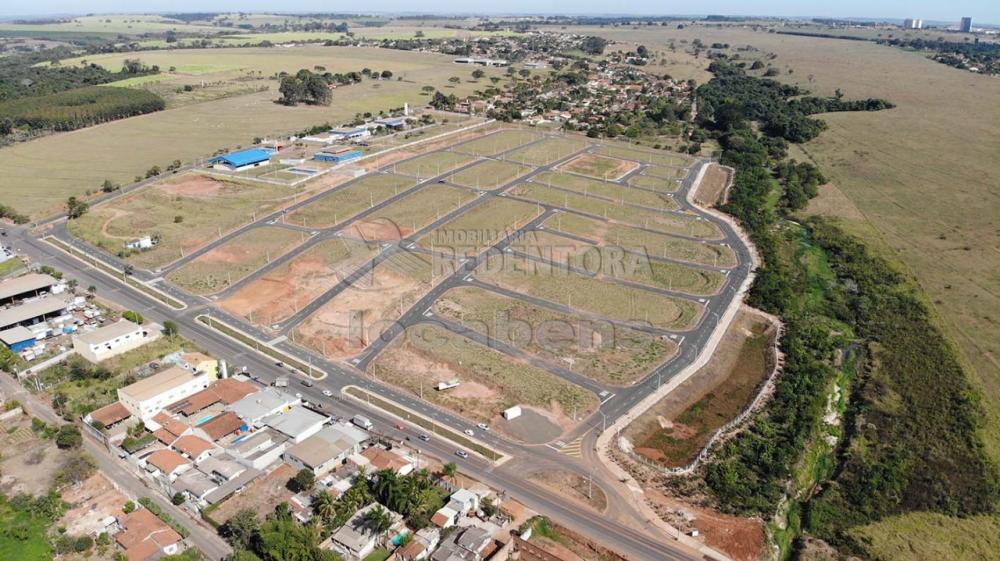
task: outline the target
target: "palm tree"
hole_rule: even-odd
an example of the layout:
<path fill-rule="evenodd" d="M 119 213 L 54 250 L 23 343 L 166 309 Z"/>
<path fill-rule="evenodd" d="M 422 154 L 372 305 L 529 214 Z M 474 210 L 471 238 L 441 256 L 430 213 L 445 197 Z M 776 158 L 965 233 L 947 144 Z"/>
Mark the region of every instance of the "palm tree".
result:
<path fill-rule="evenodd" d="M 364 517 L 364 523 L 370 530 L 378 536 L 378 540 L 380 544 L 384 541 L 384 535 L 392 526 L 392 518 L 388 511 L 379 505 L 376 505 L 367 512 Z"/>
<path fill-rule="evenodd" d="M 454 482 L 458 472 L 457 465 L 453 462 L 449 462 L 443 466 L 441 472 L 443 476 L 450 479 Z"/>
<path fill-rule="evenodd" d="M 336 514 L 336 501 L 330 493 L 326 491 L 321 491 L 313 497 L 313 510 L 316 515 L 326 522 L 332 519 Z"/>

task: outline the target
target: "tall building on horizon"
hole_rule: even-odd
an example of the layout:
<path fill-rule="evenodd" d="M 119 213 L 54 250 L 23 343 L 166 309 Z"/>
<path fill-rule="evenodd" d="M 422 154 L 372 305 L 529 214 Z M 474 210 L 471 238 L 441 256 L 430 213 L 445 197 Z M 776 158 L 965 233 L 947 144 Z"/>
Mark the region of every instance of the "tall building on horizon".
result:
<path fill-rule="evenodd" d="M 972 27 L 972 17 L 962 17 L 960 24 L 960 32 L 970 32 Z"/>
<path fill-rule="evenodd" d="M 923 25 L 923 19 L 907 18 L 903 20 L 902 27 L 906 29 L 922 29 Z"/>

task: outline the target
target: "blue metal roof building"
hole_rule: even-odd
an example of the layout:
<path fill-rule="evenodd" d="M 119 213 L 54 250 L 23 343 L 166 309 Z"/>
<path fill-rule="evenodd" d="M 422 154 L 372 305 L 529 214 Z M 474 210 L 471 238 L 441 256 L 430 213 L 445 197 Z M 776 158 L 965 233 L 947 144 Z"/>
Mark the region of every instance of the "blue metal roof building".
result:
<path fill-rule="evenodd" d="M 20 352 L 25 349 L 33 347 L 37 342 L 35 335 L 29 330 L 22 326 L 18 326 L 7 330 L 0 331 L 0 342 L 4 343 L 12 351 L 16 353 Z"/>
<path fill-rule="evenodd" d="M 217 164 L 221 163 L 235 169 L 258 165 L 262 163 L 269 162 L 274 151 L 262 148 L 252 148 L 245 150 L 231 153 L 208 160 L 210 164 Z"/>
<path fill-rule="evenodd" d="M 338 163 L 342 163 L 360 158 L 363 154 L 360 150 L 352 150 L 338 153 L 324 152 L 317 152 L 313 157 L 314 160 L 321 161 L 325 161 Z"/>

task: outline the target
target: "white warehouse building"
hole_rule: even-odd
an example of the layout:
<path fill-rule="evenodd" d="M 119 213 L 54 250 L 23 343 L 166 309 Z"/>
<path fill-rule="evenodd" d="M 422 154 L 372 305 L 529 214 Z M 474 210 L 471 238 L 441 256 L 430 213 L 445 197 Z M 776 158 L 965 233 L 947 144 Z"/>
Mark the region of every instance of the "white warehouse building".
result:
<path fill-rule="evenodd" d="M 158 330 L 150 330 L 128 320 L 122 319 L 117 322 L 91 331 L 74 335 L 72 339 L 74 350 L 81 356 L 93 363 L 97 363 L 106 359 L 129 351 L 157 338 Z"/>
<path fill-rule="evenodd" d="M 154 415 L 167 406 L 177 402 L 207 388 L 215 378 L 214 375 L 197 372 L 192 372 L 179 366 L 173 366 L 163 371 L 138 381 L 126 387 L 117 389 L 119 401 L 133 414 L 144 421 Z"/>

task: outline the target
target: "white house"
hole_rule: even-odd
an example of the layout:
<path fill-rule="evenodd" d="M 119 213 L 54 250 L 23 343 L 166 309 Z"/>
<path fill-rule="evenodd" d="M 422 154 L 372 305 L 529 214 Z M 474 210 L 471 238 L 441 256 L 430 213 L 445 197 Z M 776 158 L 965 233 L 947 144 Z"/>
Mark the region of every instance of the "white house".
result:
<path fill-rule="evenodd" d="M 127 352 L 155 339 L 159 336 L 158 330 L 150 330 L 142 326 L 127 320 L 122 319 L 117 322 L 88 332 L 75 334 L 72 338 L 74 350 L 90 362 L 97 363 L 108 358 Z"/>
<path fill-rule="evenodd" d="M 325 427 L 314 435 L 285 451 L 284 458 L 291 465 L 297 469 L 311 469 L 316 476 L 324 475 L 342 463 L 349 457 L 359 451 L 361 443 L 367 439 L 367 433 L 349 425 L 339 424 Z"/>
<path fill-rule="evenodd" d="M 295 406 L 283 414 L 275 415 L 267 419 L 265 424 L 269 428 L 287 436 L 294 445 L 300 443 L 319 432 L 328 419 L 327 417 L 301 406 Z"/>
<path fill-rule="evenodd" d="M 174 366 L 122 388 L 117 389 L 118 399 L 131 413 L 144 421 L 166 407 L 207 388 L 214 379 L 214 376 L 200 372 L 192 372 L 178 366 Z"/>

